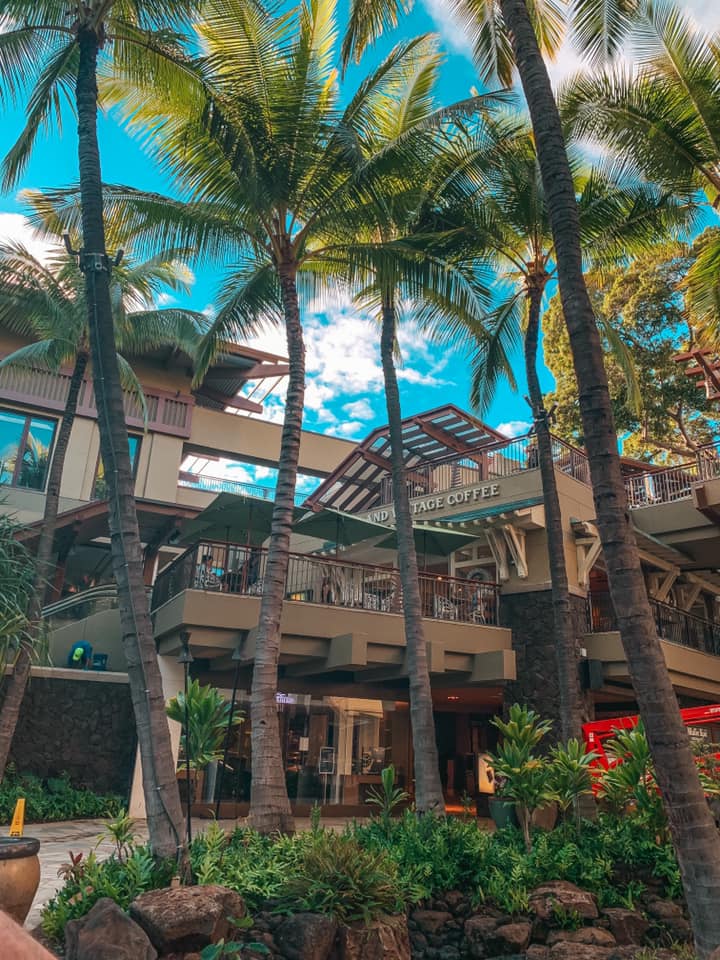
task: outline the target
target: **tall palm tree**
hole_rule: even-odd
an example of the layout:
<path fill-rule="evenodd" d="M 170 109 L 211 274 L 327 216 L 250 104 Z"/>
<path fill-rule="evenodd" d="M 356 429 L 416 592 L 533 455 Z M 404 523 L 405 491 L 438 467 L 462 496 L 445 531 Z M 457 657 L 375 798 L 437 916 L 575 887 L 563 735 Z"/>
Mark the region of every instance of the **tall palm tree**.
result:
<path fill-rule="evenodd" d="M 127 0 L 0 0 L 0 18 L 7 27 L 0 35 L 0 76 L 10 97 L 27 103 L 27 124 L 3 162 L 4 188 L 13 187 L 26 165 L 39 132 L 53 121 L 60 123 L 63 103 L 69 101 L 77 113 L 79 178 L 82 207 L 82 247 L 79 263 L 85 279 L 88 327 L 95 382 L 101 452 L 108 481 L 108 509 L 113 569 L 117 584 L 124 647 L 138 735 L 150 842 L 156 855 L 184 857 L 182 817 L 160 675 L 142 576 L 142 553 L 137 520 L 120 374 L 115 347 L 110 286 L 111 261 L 106 246 L 100 155 L 97 133 L 98 91 L 98 59 L 113 58 L 138 79 L 152 74 L 158 87 L 169 90 L 183 85 L 177 38 L 169 28 L 198 7 L 194 0 L 171 0 L 161 5 Z"/>
<path fill-rule="evenodd" d="M 449 341 L 465 326 L 480 331 L 490 295 L 479 283 L 473 256 L 464 261 L 456 253 L 468 246 L 459 242 L 462 232 L 434 226 L 443 207 L 474 191 L 488 166 L 497 141 L 471 112 L 488 108 L 482 98 L 438 112 L 433 96 L 441 61 L 434 40 L 426 42 L 414 58 L 405 61 L 398 72 L 397 83 L 387 90 L 388 108 L 378 112 L 376 125 L 362 140 L 367 153 L 383 150 L 386 158 L 378 178 L 370 174 L 372 196 L 378 207 L 377 226 L 338 251 L 338 258 L 346 257 L 350 281 L 363 285 L 355 299 L 376 314 L 381 326 L 380 348 L 389 430 L 392 484 L 408 665 L 410 712 L 414 750 L 415 797 L 417 812 L 444 815 L 444 801 L 440 779 L 418 567 L 406 474 L 400 393 L 397 374 L 398 326 L 404 314 L 412 317 L 433 339 Z M 456 110 L 469 114 L 460 128 L 450 120 Z M 436 132 L 430 124 L 431 120 L 440 125 Z"/>
<path fill-rule="evenodd" d="M 717 218 L 720 205 L 720 59 L 717 53 L 720 35 L 703 32 L 674 2 L 640 3 L 638 17 L 631 35 L 634 66 L 618 66 L 599 74 L 576 77 L 563 92 L 560 108 L 578 135 L 591 137 L 625 164 L 632 164 L 646 177 L 679 197 L 703 192 L 709 209 Z M 711 230 L 705 238 L 687 280 L 695 312 L 717 341 L 720 325 L 720 232 Z"/>
<path fill-rule="evenodd" d="M 528 129 L 497 149 L 487 191 L 471 209 L 461 211 L 461 217 L 475 219 L 473 238 L 479 249 L 489 254 L 505 283 L 496 308 L 487 320 L 488 333 L 473 361 L 472 402 L 482 410 L 489 406 L 499 375 L 504 374 L 513 382 L 508 353 L 522 334 L 526 374 L 543 491 L 550 568 L 558 683 L 557 692 L 559 731 L 563 740 L 581 735 L 580 727 L 586 716 L 578 676 L 579 639 L 574 628 L 564 551 L 564 537 L 554 464 L 553 442 L 537 369 L 537 362 L 543 303 L 547 288 L 556 278 L 555 251 L 534 140 Z M 576 187 L 585 260 L 601 269 L 662 238 L 678 223 L 685 224 L 693 209 L 673 203 L 666 195 L 646 185 L 609 178 L 599 170 L 589 171 L 573 152 L 570 156 Z M 608 345 L 627 378 L 629 403 L 638 409 L 641 405 L 631 354 L 612 328 L 602 328 Z"/>
<path fill-rule="evenodd" d="M 30 634 L 18 650 L 13 673 L 8 680 L 0 714 L 0 780 L 4 772 L 30 671 L 32 646 L 42 628 L 41 612 L 52 565 L 52 552 L 59 506 L 60 488 L 69 440 L 90 356 L 84 281 L 75 261 L 62 252 L 43 264 L 19 243 L 0 244 L 0 325 L 33 341 L 0 360 L 0 368 L 46 369 L 56 373 L 63 367 L 71 367 L 68 391 L 55 442 L 47 480 L 44 513 L 35 559 L 35 576 L 28 609 Z M 205 315 L 172 308 L 154 309 L 151 298 L 165 289 L 187 290 L 188 271 L 170 252 L 136 264 L 128 258 L 112 275 L 110 292 L 113 303 L 117 346 L 135 355 L 163 346 L 177 347 L 192 355 L 206 321 Z M 144 403 L 142 389 L 125 357 L 117 355 L 123 389 L 132 391 Z"/>
<path fill-rule="evenodd" d="M 558 283 L 579 389 L 579 404 L 590 467 L 599 532 L 607 567 L 610 591 L 639 709 L 644 721 L 682 874 L 698 952 L 703 958 L 720 943 L 720 912 L 713 907 L 720 884 L 720 840 L 705 800 L 670 678 L 659 646 L 627 503 L 601 343 L 584 277 L 580 225 L 575 186 L 558 109 L 544 57 L 557 53 L 563 35 L 565 6 L 560 0 L 454 0 L 452 6 L 463 20 L 482 78 L 495 77 L 509 84 L 513 65 L 517 68 L 531 120 L 555 250 Z M 577 41 L 593 60 L 618 50 L 637 13 L 637 0 L 577 0 L 570 6 Z M 356 0 L 351 5 L 350 26 L 344 47 L 346 62 L 399 16 L 404 5 L 396 0 Z"/>
<path fill-rule="evenodd" d="M 174 179 L 182 200 L 132 192 L 125 188 L 106 188 L 106 202 L 131 234 L 155 244 L 176 243 L 232 264 L 218 300 L 219 311 L 199 353 L 198 372 L 210 361 L 224 339 L 246 336 L 261 324 L 280 323 L 285 328 L 290 366 L 275 503 L 256 643 L 251 699 L 253 767 L 250 821 L 262 833 L 294 828 L 282 763 L 276 701 L 280 632 L 304 400 L 305 354 L 301 313 L 301 299 L 344 268 L 339 250 L 378 214 L 366 195 L 388 165 L 389 144 L 369 155 L 359 147 L 363 137 L 389 105 L 385 90 L 397 82 L 396 66 L 411 55 L 421 40 L 399 43 L 342 107 L 336 79 L 335 0 L 310 0 L 282 17 L 236 0 L 208 0 L 198 29 L 204 54 L 194 66 L 201 80 L 191 96 L 172 97 L 116 79 L 110 87 L 132 125 L 148 131 L 148 147 Z M 73 198 L 62 193 L 49 197 L 50 216 L 69 224 L 78 211 Z"/>

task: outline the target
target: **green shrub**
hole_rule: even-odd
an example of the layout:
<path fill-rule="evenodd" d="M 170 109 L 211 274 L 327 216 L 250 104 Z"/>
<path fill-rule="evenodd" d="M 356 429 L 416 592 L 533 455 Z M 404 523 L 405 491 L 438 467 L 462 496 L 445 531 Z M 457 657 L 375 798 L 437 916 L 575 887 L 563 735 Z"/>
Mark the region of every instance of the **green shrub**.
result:
<path fill-rule="evenodd" d="M 173 861 L 159 864 L 154 860 L 148 847 L 134 845 L 122 861 L 115 856 L 99 862 L 95 853 L 91 853 L 85 858 L 81 855 L 71 855 L 71 862 L 63 868 L 65 880 L 64 887 L 44 906 L 41 923 L 44 933 L 50 940 L 60 943 L 64 941 L 64 930 L 68 921 L 84 916 L 100 898 L 109 897 L 124 909 L 142 892 L 168 885 L 176 867 Z"/>
<path fill-rule="evenodd" d="M 87 789 L 74 787 L 66 776 L 45 779 L 29 774 L 18 774 L 12 765 L 8 765 L 0 786 L 0 822 L 10 822 L 18 799 L 24 798 L 26 802 L 25 819 L 27 823 L 89 818 L 102 818 L 118 816 L 123 806 L 122 797 L 115 795 L 99 795 Z"/>

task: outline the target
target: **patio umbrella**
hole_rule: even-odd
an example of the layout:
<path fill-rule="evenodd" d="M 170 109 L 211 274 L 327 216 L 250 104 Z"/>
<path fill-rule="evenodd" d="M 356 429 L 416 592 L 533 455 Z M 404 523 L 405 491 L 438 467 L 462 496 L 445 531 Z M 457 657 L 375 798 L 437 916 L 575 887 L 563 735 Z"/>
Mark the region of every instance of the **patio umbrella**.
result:
<path fill-rule="evenodd" d="M 179 538 L 180 543 L 191 545 L 203 541 L 243 544 L 259 547 L 270 534 L 274 502 L 268 500 L 225 493 L 220 493 L 210 505 L 184 527 Z M 295 508 L 295 516 L 302 512 Z"/>
<path fill-rule="evenodd" d="M 393 529 L 386 525 L 374 522 L 352 514 L 326 508 L 316 513 L 308 511 L 293 524 L 293 532 L 332 542 L 339 546 L 347 546 L 391 533 Z"/>
<path fill-rule="evenodd" d="M 428 556 L 446 556 L 478 539 L 478 534 L 471 534 L 430 525 L 418 524 L 413 527 L 414 540 L 416 549 L 423 557 L 424 562 Z M 397 534 L 394 529 L 388 537 L 377 544 L 378 547 L 398 550 Z"/>

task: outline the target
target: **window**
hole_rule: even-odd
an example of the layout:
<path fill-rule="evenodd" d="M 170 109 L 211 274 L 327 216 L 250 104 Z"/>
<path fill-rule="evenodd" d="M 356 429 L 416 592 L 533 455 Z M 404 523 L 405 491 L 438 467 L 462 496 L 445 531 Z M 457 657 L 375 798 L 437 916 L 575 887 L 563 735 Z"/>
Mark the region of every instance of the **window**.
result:
<path fill-rule="evenodd" d="M 47 477 L 57 421 L 8 410 L 0 409 L 0 483 L 37 490 L 44 490 Z"/>
<path fill-rule="evenodd" d="M 93 494 L 93 499 L 105 499 L 108 494 L 103 462 L 101 456 L 98 461 Z M 130 434 L 128 437 L 132 474 L 135 478 L 138 463 L 141 438 Z"/>

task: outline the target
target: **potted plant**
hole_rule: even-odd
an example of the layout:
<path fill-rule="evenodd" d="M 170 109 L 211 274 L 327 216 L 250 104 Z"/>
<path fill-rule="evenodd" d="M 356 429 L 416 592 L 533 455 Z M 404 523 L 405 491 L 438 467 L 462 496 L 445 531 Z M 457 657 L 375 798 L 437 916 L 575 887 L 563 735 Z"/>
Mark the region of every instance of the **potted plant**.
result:
<path fill-rule="evenodd" d="M 492 722 L 500 732 L 502 739 L 493 758 L 495 776 L 504 778 L 502 793 L 503 799 L 514 801 L 515 810 L 528 852 L 532 847 L 530 830 L 534 812 L 553 802 L 554 798 L 549 780 L 549 765 L 546 759 L 534 753 L 535 748 L 551 727 L 551 722 L 541 720 L 535 712 L 516 703 L 510 707 L 508 722 L 496 717 Z"/>
<path fill-rule="evenodd" d="M 508 778 L 500 774 L 494 773 L 493 781 L 496 792 L 490 796 L 488 802 L 490 815 L 498 829 L 508 826 L 519 826 L 515 807 L 516 801 L 504 793 Z"/>
<path fill-rule="evenodd" d="M 178 779 L 186 779 L 188 765 L 191 771 L 188 789 L 188 802 L 192 805 L 199 790 L 201 795 L 205 770 L 212 761 L 222 761 L 224 744 L 229 726 L 236 726 L 243 722 L 242 710 L 236 705 L 230 717 L 231 705 L 214 686 L 200 684 L 198 680 L 193 680 L 187 687 L 187 717 L 185 692 L 181 691 L 167 703 L 166 711 L 169 718 L 181 724 L 180 755 L 178 763 Z M 186 743 L 186 725 L 190 733 Z"/>
<path fill-rule="evenodd" d="M 40 868 L 38 856 L 39 840 L 27 837 L 1 837 L 0 842 L 0 908 L 20 924 L 24 923 L 38 888 L 40 877 Z"/>

